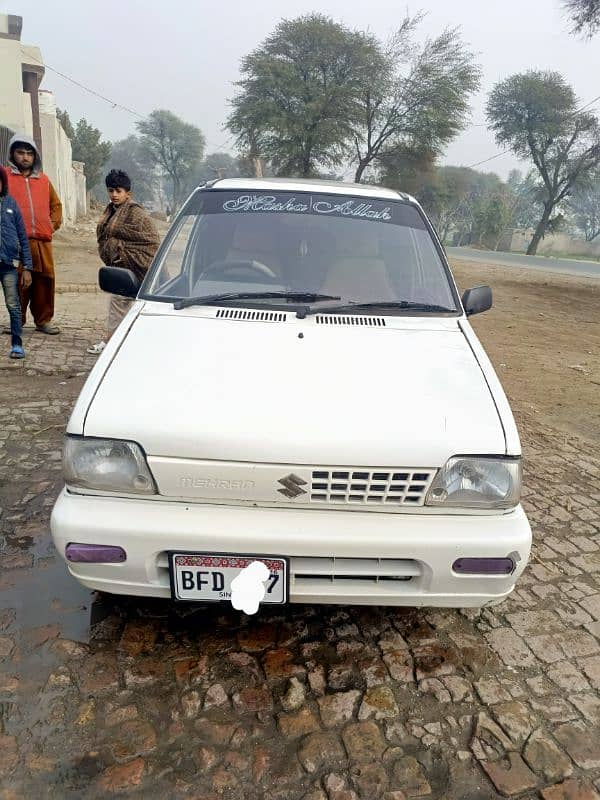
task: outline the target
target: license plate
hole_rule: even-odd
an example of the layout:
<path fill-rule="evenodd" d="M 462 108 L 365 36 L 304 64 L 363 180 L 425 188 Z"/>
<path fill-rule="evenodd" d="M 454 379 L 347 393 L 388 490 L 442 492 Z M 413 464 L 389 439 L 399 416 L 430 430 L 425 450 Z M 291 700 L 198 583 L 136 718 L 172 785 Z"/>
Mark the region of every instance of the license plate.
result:
<path fill-rule="evenodd" d="M 288 599 L 288 560 L 281 557 L 274 557 L 222 554 L 180 553 L 169 553 L 172 594 L 174 600 L 204 602 L 231 601 L 231 581 L 239 575 L 242 570 L 254 561 L 259 561 L 265 564 L 271 573 L 265 584 L 265 595 L 261 603 L 284 604 Z"/>

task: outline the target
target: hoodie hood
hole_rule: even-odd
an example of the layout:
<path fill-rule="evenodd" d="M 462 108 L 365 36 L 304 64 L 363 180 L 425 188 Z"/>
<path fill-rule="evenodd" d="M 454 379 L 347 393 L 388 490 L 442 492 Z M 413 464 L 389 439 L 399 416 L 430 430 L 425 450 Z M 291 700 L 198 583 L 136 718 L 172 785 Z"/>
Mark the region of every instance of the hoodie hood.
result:
<path fill-rule="evenodd" d="M 15 134 L 11 139 L 9 143 L 9 164 L 12 169 L 19 171 L 12 159 L 12 153 L 13 149 L 17 143 L 22 143 L 27 145 L 33 149 L 35 154 L 35 158 L 33 166 L 33 173 L 36 174 L 42 170 L 42 163 L 38 148 L 33 139 L 26 134 Z"/>

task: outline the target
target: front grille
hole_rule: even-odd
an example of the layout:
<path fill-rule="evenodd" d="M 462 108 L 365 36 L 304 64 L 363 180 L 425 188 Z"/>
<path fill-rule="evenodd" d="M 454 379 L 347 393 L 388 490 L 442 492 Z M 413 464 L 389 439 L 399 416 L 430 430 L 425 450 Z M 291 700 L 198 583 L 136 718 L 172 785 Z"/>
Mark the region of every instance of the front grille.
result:
<path fill-rule="evenodd" d="M 216 318 L 224 318 L 232 320 L 245 321 L 278 322 L 284 322 L 288 319 L 286 313 L 282 312 L 263 311 L 242 309 L 226 308 L 228 309 L 218 309 L 216 313 Z"/>
<path fill-rule="evenodd" d="M 398 468 L 393 470 L 343 469 L 321 470 L 312 470 L 310 500 L 314 503 L 355 504 L 360 505 L 388 505 L 422 506 L 436 471 L 431 469 Z"/>
<path fill-rule="evenodd" d="M 385 318 L 361 315 L 348 315 L 350 316 L 334 315 L 329 316 L 323 315 L 316 315 L 316 324 L 333 325 L 367 326 L 382 327 L 386 326 Z"/>
<path fill-rule="evenodd" d="M 421 575 L 421 571 L 417 561 L 409 559 L 310 557 L 294 557 L 291 561 L 290 573 L 293 582 L 304 581 L 331 582 L 336 581 L 405 582 Z"/>

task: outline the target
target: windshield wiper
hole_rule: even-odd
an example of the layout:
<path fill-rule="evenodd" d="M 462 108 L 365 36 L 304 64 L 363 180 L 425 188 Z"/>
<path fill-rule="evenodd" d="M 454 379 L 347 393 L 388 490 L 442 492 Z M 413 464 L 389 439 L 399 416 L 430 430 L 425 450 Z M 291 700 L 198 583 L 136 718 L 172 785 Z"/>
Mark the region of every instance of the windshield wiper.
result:
<path fill-rule="evenodd" d="M 179 310 L 196 305 L 212 304 L 218 302 L 229 301 L 263 299 L 284 299 L 292 301 L 313 303 L 329 300 L 341 300 L 339 296 L 328 295 L 311 292 L 287 291 L 269 291 L 249 292 L 233 292 L 184 298 L 174 302 L 174 309 Z"/>
<path fill-rule="evenodd" d="M 340 311 L 351 311 L 363 309 L 389 309 L 412 310 L 431 312 L 448 313 L 455 313 L 457 310 L 440 305 L 409 301 L 390 301 L 382 300 L 360 303 L 351 302 L 338 305 L 315 308 L 308 306 L 297 311 L 297 317 L 302 318 L 315 313 L 330 313 Z"/>

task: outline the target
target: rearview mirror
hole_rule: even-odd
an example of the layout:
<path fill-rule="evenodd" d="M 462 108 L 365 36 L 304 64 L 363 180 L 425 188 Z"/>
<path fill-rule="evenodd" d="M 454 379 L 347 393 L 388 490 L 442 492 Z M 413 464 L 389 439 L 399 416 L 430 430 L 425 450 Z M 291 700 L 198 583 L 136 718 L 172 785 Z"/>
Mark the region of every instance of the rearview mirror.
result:
<path fill-rule="evenodd" d="M 137 296 L 141 283 L 131 270 L 119 267 L 104 266 L 99 269 L 99 285 L 102 290 L 112 294 L 130 298 L 134 298 Z"/>
<path fill-rule="evenodd" d="M 480 285 L 466 290 L 462 297 L 462 302 L 466 315 L 469 316 L 489 310 L 492 306 L 492 291 L 490 287 L 486 285 Z"/>

